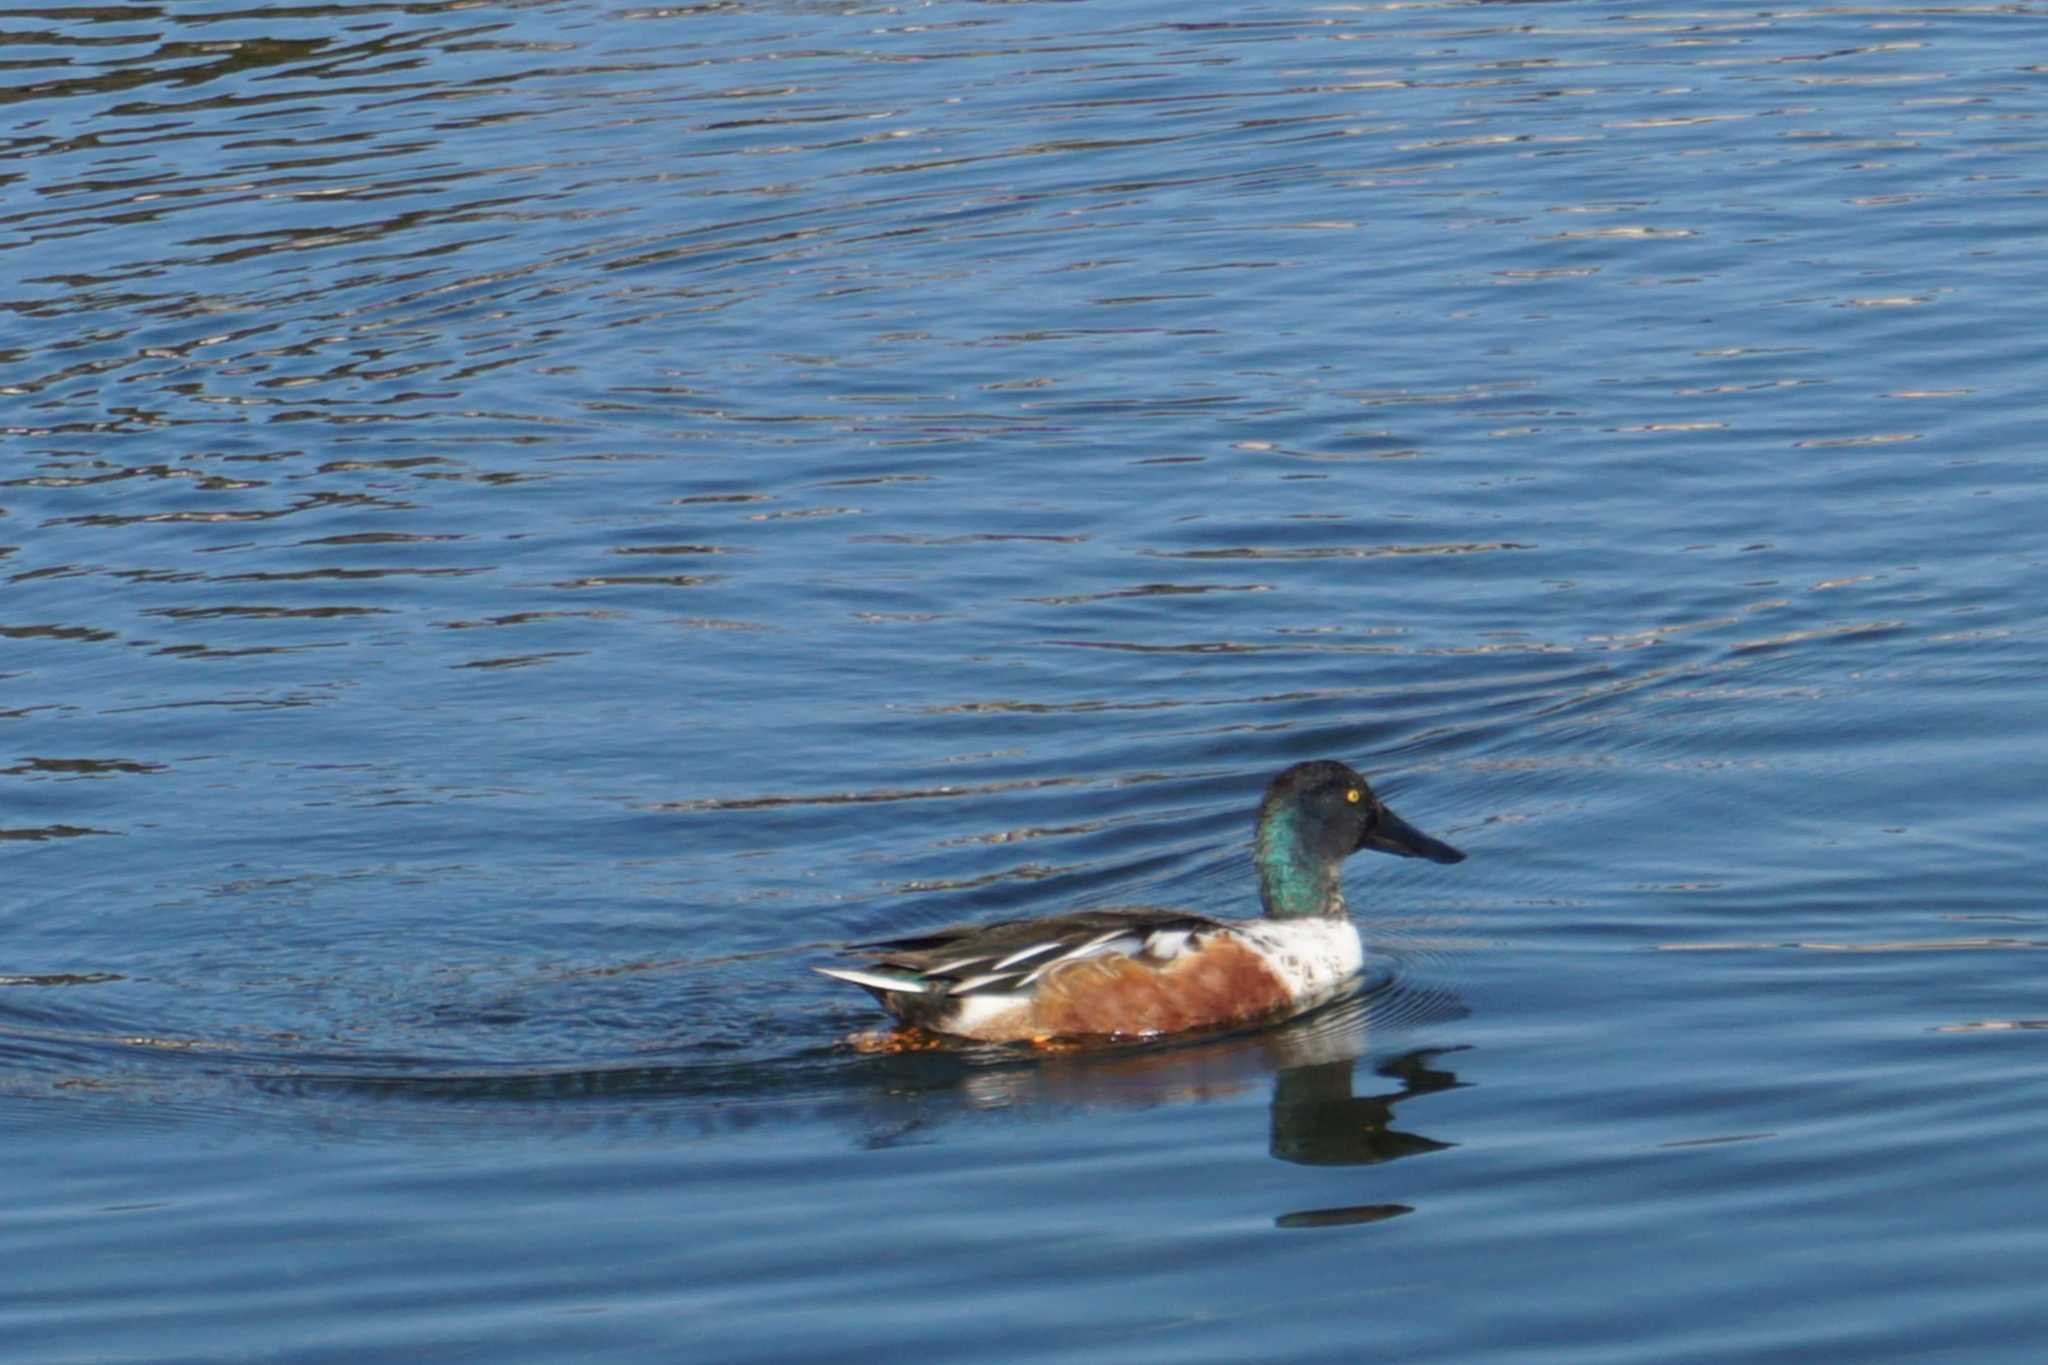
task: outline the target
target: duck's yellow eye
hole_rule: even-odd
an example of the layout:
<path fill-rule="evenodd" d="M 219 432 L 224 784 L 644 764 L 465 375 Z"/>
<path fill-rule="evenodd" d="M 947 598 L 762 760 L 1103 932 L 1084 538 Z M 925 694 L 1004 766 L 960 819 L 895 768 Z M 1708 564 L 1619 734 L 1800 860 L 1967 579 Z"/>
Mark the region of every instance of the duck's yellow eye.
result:
<path fill-rule="evenodd" d="M 1347 790 L 1346 796 L 1347 802 L 1354 804 L 1358 804 L 1362 798 L 1361 790 L 1357 788 L 1352 788 Z"/>

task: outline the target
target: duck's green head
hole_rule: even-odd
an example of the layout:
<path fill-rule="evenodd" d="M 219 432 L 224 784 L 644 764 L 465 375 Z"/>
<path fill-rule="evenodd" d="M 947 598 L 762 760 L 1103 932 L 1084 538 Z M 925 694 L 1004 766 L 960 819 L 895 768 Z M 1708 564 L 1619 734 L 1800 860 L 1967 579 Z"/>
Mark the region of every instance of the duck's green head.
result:
<path fill-rule="evenodd" d="M 1450 864 L 1464 860 L 1464 853 L 1411 827 L 1383 804 L 1358 772 L 1336 760 L 1318 760 L 1297 764 L 1278 775 L 1270 785 L 1259 808 L 1255 852 L 1265 913 L 1275 918 L 1344 914 L 1340 865 L 1352 852 L 1367 849 Z"/>

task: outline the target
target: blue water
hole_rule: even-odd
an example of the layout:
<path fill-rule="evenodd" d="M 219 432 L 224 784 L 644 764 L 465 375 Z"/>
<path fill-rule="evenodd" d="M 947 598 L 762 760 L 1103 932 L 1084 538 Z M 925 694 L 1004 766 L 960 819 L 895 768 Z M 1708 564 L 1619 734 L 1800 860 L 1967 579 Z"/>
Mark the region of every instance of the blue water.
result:
<path fill-rule="evenodd" d="M 1202 7 L 937 2 L 929 5 L 195 4 L 0 10 L 0 858 L 1 1333 L 19 1361 L 801 1359 L 1603 1361 L 2039 1359 L 2048 1348 L 2042 866 L 2044 766 L 2039 282 L 2048 275 L 2048 28 L 2037 6 L 1710 11 L 1588 3 Z M 1272 772 L 1321 755 L 1355 762 L 1409 820 L 1472 855 L 1457 867 L 1361 856 L 1347 885 L 1374 967 L 1357 996 L 1277 1029 L 1095 1053 L 857 1053 L 872 1002 L 807 970 L 849 941 L 1082 906 L 1156 904 L 1253 914 L 1249 815 Z"/>

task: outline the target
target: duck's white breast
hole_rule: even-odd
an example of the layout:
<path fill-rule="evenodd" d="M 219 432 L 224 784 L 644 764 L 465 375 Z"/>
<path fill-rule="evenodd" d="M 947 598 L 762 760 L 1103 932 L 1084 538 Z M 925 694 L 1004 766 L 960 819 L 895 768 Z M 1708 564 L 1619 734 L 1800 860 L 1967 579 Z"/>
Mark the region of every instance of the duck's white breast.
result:
<path fill-rule="evenodd" d="M 1233 926 L 1233 931 L 1248 945 L 1260 953 L 1281 977 L 1299 1005 L 1306 1006 L 1334 996 L 1362 972 L 1364 963 L 1363 943 L 1355 926 L 1347 919 L 1318 918 L 1307 919 L 1263 920 Z"/>

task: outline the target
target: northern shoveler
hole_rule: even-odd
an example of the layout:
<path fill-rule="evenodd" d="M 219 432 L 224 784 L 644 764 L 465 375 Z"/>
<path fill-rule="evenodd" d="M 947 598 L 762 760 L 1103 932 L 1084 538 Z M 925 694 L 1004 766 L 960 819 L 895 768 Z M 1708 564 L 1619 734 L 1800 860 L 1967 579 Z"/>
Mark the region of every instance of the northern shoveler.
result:
<path fill-rule="evenodd" d="M 826 975 L 864 987 L 903 1024 L 919 1030 L 990 1042 L 1144 1037 L 1296 1014 L 1333 997 L 1363 969 L 1363 945 L 1341 895 L 1341 864 L 1349 854 L 1366 849 L 1450 864 L 1463 861 L 1464 853 L 1411 827 L 1385 806 L 1355 770 L 1332 759 L 1295 764 L 1272 780 L 1258 810 L 1254 854 L 1265 918 L 1233 921 L 1166 909 L 1091 910 L 1044 918 L 952 927 L 924 935 L 862 944 L 872 961 L 862 968 L 815 968 Z"/>

